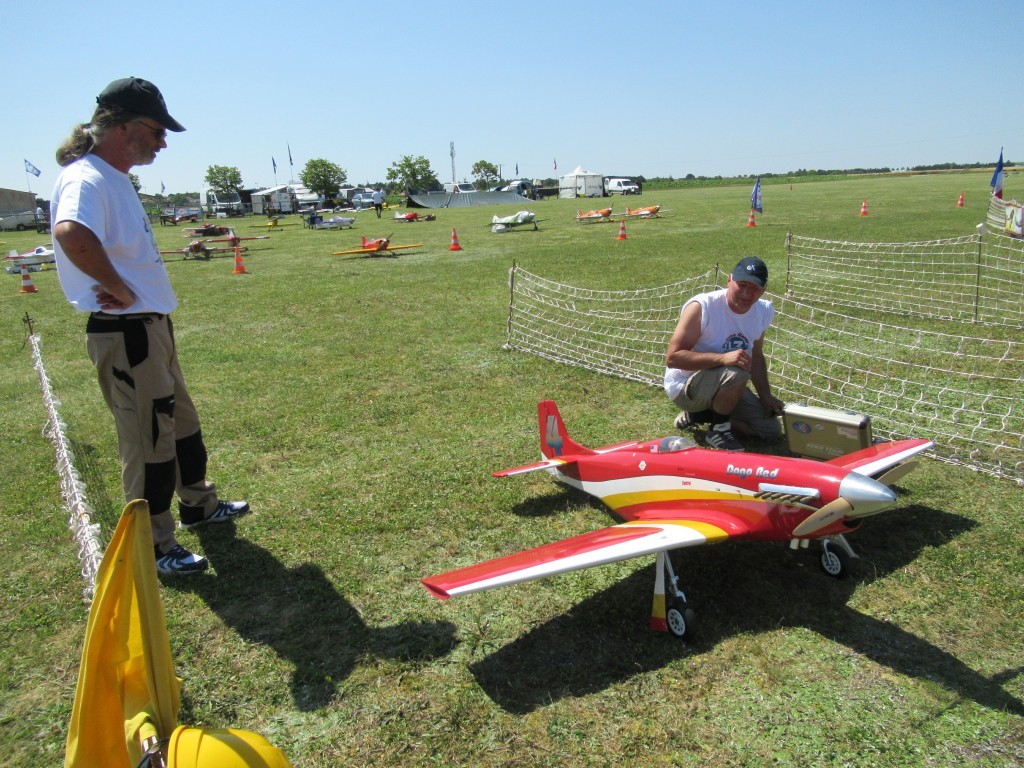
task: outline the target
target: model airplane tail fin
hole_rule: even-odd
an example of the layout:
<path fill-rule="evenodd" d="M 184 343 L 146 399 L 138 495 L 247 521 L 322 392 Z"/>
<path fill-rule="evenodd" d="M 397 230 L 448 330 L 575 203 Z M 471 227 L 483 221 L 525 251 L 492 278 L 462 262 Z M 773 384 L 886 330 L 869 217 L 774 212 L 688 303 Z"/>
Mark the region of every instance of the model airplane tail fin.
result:
<path fill-rule="evenodd" d="M 369 246 L 368 245 L 365 235 L 361 235 L 361 247 L 365 248 Z"/>
<path fill-rule="evenodd" d="M 538 414 L 541 448 L 543 456 L 548 459 L 558 458 L 564 455 L 592 454 L 596 452 L 576 442 L 570 438 L 556 404 L 553 400 L 546 400 L 538 403 Z"/>

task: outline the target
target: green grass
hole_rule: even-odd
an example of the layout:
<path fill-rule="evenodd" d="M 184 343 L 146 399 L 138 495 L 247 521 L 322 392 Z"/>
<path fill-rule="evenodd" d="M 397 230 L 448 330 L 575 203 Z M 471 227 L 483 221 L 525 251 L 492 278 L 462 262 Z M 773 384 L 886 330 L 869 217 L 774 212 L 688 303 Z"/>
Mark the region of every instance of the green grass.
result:
<path fill-rule="evenodd" d="M 672 209 L 663 220 L 627 223 L 628 241 L 616 241 L 617 225 L 577 225 L 575 200 L 537 202 L 541 231 L 492 235 L 486 224 L 514 207 L 439 210 L 436 223 L 396 224 L 360 212 L 355 231 L 313 232 L 295 226 L 249 245 L 246 275 L 234 275 L 231 257 L 168 263 L 182 305 L 174 315 L 180 354 L 211 452 L 211 475 L 228 497 L 248 497 L 255 511 L 232 529 L 181 534 L 210 558 L 213 572 L 163 585 L 173 656 L 183 683 L 182 723 L 257 731 L 282 748 L 296 766 L 501 766 L 1024 765 L 1024 634 L 1020 488 L 932 461 L 906 479 L 901 508 L 871 520 L 851 540 L 861 556 L 850 580 L 833 581 L 819 571 L 814 551 L 793 553 L 783 545 L 738 543 L 688 550 L 676 559 L 701 628 L 694 644 L 647 630 L 654 565 L 646 558 L 441 603 L 417 583 L 426 575 L 600 527 L 612 516 L 588 499 L 533 476 L 497 480 L 489 472 L 536 457 L 536 401 L 556 398 L 573 436 L 591 445 L 669 433 L 675 412 L 663 392 L 503 350 L 510 264 L 564 283 L 605 290 L 663 285 L 756 252 L 784 279 L 786 231 L 828 239 L 907 241 L 970 233 L 986 213 L 988 176 L 981 172 L 764 186 L 765 213 L 747 228 L 749 186 L 651 192 L 636 201 Z M 0 280 L 0 431 L 3 447 L 0 595 L 0 762 L 12 766 L 49 766 L 61 761 L 86 617 L 76 556 L 68 531 L 22 317 L 30 313 L 103 537 L 110 536 L 122 506 L 114 431 L 84 349 L 84 321 L 70 310 L 51 271 L 32 275 L 39 293 L 21 296 L 16 276 Z M 367 236 L 393 233 L 395 243 L 424 243 L 391 259 L 330 256 Z M 184 246 L 178 228 L 155 228 L 163 248 Z M 35 246 L 39 236 L 4 232 L 5 248 Z M 453 226 L 464 251 L 448 251 Z"/>

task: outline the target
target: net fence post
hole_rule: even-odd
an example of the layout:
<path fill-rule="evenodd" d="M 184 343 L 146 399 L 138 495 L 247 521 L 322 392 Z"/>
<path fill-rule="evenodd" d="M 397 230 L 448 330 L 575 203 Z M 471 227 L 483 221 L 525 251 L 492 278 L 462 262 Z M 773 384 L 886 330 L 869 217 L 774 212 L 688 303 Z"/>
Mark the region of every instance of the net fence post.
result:
<path fill-rule="evenodd" d="M 512 347 L 511 342 L 513 319 L 515 292 L 515 279 L 517 267 L 517 263 L 513 260 L 513 264 L 509 271 L 509 308 L 507 321 L 506 338 L 505 348 L 509 349 Z"/>

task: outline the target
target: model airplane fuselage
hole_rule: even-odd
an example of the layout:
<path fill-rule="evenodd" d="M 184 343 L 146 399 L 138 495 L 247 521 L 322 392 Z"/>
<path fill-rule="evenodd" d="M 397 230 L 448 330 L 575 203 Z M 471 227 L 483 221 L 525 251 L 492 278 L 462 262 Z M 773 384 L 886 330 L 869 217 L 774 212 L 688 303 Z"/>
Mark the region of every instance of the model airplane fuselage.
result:
<path fill-rule="evenodd" d="M 645 442 L 628 442 L 592 450 L 571 440 L 553 400 L 537 404 L 543 461 L 494 473 L 499 478 L 543 469 L 558 480 L 598 498 L 626 522 L 576 537 L 423 579 L 423 584 L 437 597 L 445 598 L 650 554 L 659 554 L 658 581 L 665 552 L 678 548 L 733 539 L 792 541 L 796 546 L 813 538 L 839 544 L 840 549 L 825 547 L 822 564 L 841 570 L 850 551 L 842 536 L 858 527 L 862 519 L 895 505 L 895 494 L 887 485 L 914 467 L 914 462 L 904 463 L 933 444 L 926 440 L 906 440 L 880 444 L 826 462 L 752 453 L 733 453 L 695 447 L 687 438 L 673 436 Z M 651 626 L 664 629 L 666 611 L 662 585 L 660 608 L 657 591 Z M 685 600 L 676 613 L 685 636 Z"/>
<path fill-rule="evenodd" d="M 661 209 L 661 205 L 653 205 L 651 206 L 640 207 L 636 209 L 630 209 L 627 205 L 625 216 L 627 217 L 646 218 L 657 218 Z"/>
<path fill-rule="evenodd" d="M 590 222 L 611 221 L 611 208 L 588 211 L 585 213 L 578 209 L 576 218 L 577 222 L 582 223 Z"/>

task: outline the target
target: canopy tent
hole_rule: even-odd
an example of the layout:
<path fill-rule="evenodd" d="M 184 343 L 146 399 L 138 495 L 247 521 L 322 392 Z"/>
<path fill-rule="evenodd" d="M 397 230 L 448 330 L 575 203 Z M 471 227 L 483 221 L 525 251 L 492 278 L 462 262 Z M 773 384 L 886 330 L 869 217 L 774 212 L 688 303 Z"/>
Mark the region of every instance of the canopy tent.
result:
<path fill-rule="evenodd" d="M 586 170 L 578 165 L 574 170 L 559 179 L 559 198 L 594 197 L 601 197 L 605 195 L 603 176 Z"/>

